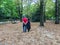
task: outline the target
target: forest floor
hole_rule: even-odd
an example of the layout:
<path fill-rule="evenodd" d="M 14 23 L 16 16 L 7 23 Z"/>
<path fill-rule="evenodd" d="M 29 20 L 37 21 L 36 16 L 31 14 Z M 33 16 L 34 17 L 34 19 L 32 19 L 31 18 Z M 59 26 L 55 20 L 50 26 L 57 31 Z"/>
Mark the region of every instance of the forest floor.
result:
<path fill-rule="evenodd" d="M 19 22 L 15 24 L 11 24 L 11 23 L 0 25 L 0 45 L 60 45 L 60 24 L 54 24 L 53 22 L 49 21 L 46 22 L 44 27 L 39 27 L 39 23 L 35 22 L 33 24 L 33 21 L 31 25 L 32 27 L 30 32 L 28 32 L 24 33 L 22 30 L 22 24 L 23 23 Z"/>

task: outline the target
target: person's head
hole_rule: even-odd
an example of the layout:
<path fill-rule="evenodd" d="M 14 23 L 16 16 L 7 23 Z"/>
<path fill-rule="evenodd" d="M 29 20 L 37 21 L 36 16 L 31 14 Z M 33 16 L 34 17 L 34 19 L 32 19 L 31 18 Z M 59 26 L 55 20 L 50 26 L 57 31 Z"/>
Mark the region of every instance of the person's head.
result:
<path fill-rule="evenodd" d="M 27 16 L 23 15 L 22 18 L 25 18 Z"/>
<path fill-rule="evenodd" d="M 29 17 L 28 20 L 30 20 Z"/>

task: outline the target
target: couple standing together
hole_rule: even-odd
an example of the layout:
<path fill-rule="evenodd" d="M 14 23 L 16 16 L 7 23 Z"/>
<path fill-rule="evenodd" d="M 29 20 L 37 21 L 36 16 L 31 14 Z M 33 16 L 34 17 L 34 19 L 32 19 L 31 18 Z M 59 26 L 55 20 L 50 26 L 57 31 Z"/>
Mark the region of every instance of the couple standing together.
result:
<path fill-rule="evenodd" d="M 23 16 L 22 20 L 23 24 L 23 32 L 26 32 L 27 29 L 28 31 L 29 32 L 31 28 L 30 19 L 26 18 L 28 17 Z"/>

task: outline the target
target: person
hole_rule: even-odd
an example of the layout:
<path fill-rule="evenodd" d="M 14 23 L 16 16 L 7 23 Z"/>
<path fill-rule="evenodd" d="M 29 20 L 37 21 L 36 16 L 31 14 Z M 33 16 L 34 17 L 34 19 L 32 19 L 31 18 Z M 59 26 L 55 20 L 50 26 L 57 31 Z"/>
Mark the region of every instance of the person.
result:
<path fill-rule="evenodd" d="M 30 31 L 31 27 L 30 19 L 28 17 L 28 21 L 27 25 L 28 33 Z"/>
<path fill-rule="evenodd" d="M 22 20 L 23 24 L 23 32 L 26 32 L 27 28 L 28 18 L 24 16 L 23 16 Z"/>

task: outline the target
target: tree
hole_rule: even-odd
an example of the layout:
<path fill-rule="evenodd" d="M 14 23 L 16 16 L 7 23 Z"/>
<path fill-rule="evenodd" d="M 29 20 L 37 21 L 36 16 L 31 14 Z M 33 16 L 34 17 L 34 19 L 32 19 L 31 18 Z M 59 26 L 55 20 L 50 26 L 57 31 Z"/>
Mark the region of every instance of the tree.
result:
<path fill-rule="evenodd" d="M 58 0 L 56 0 L 55 5 L 56 5 L 55 8 L 55 24 L 59 24 L 59 18 L 58 9 L 59 11 L 58 6 Z"/>
<path fill-rule="evenodd" d="M 46 0 L 44 0 L 43 7 L 44 13 L 43 11 L 44 15 L 44 22 L 46 22 L 46 17 L 45 13 L 46 7 Z"/>
<path fill-rule="evenodd" d="M 22 16 L 23 12 L 22 14 L 23 10 L 23 3 L 22 5 L 23 1 L 24 0 L 18 0 L 16 1 L 17 7 L 17 11 L 21 22 L 22 20 Z"/>
<path fill-rule="evenodd" d="M 23 9 L 23 0 L 21 0 L 20 12 L 20 20 L 22 21 Z"/>
<path fill-rule="evenodd" d="M 28 16 L 31 15 L 30 9 L 31 3 L 32 0 L 27 0 L 28 2 L 27 9 L 28 7 L 27 11 L 28 13 L 27 14 Z"/>
<path fill-rule="evenodd" d="M 40 0 L 40 26 L 44 26 L 44 6 L 43 8 L 44 4 L 43 6 L 44 0 Z"/>

